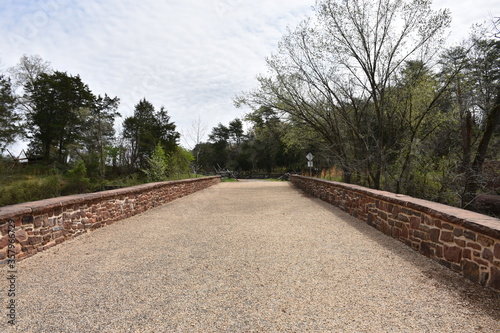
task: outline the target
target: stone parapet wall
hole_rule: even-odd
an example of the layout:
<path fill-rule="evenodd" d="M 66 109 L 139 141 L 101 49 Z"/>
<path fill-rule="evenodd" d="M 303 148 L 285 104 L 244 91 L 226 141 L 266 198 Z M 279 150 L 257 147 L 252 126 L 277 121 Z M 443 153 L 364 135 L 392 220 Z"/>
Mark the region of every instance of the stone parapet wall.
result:
<path fill-rule="evenodd" d="M 422 254 L 461 274 L 472 281 L 500 292 L 500 220 L 492 217 L 445 205 L 415 198 L 383 191 L 369 189 L 364 187 L 296 175 L 292 175 L 291 180 L 294 185 L 307 193 L 333 205 L 390 236 L 401 241 Z"/>
<path fill-rule="evenodd" d="M 176 181 L 171 181 L 145 184 L 126 188 L 87 194 L 73 195 L 8 206 L 0 207 L 0 266 L 7 264 L 10 257 L 18 261 L 42 251 L 82 234 L 134 215 L 211 186 L 220 182 L 220 177 L 216 176 Z"/>

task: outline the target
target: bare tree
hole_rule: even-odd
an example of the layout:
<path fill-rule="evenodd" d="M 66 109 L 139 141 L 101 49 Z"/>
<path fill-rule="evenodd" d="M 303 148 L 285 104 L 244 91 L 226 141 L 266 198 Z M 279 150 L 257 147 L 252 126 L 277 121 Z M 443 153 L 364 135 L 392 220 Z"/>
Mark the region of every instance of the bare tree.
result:
<path fill-rule="evenodd" d="M 41 74 L 52 74 L 53 71 L 49 62 L 45 61 L 38 55 L 22 55 L 18 64 L 8 69 L 10 75 L 12 80 L 13 88 L 16 92 L 18 96 L 18 101 L 20 106 L 23 110 L 28 112 L 32 110 L 29 99 L 24 96 L 24 88 L 32 84 L 39 78 Z"/>
<path fill-rule="evenodd" d="M 186 145 L 187 143 L 189 149 L 193 150 L 199 143 L 201 143 L 207 132 L 207 124 L 204 122 L 202 122 L 201 117 L 198 115 L 197 119 L 191 123 L 191 128 L 183 135 L 186 139 Z"/>
<path fill-rule="evenodd" d="M 20 59 L 17 65 L 9 68 L 8 70 L 10 74 L 13 81 L 14 86 L 17 88 L 21 87 L 27 84 L 31 84 L 38 78 L 40 74 L 44 73 L 49 74 L 53 72 L 53 71 L 49 62 L 45 61 L 38 55 L 23 55 Z"/>
<path fill-rule="evenodd" d="M 379 188 L 383 171 L 388 165 L 392 149 L 397 142 L 399 129 L 394 126 L 399 111 L 391 100 L 396 78 L 408 61 L 416 61 L 427 66 L 438 50 L 443 37 L 443 33 L 450 23 L 450 16 L 448 10 L 434 11 L 430 8 L 431 1 L 421 0 L 319 0 L 315 6 L 316 16 L 307 20 L 285 36 L 280 44 L 279 52 L 267 60 L 272 77 L 259 77 L 260 88 L 237 99 L 236 104 L 245 103 L 257 107 L 261 105 L 272 107 L 305 122 L 321 135 L 324 140 L 330 144 L 333 152 L 344 171 L 344 181 L 351 181 L 351 174 L 361 175 L 367 185 Z M 430 99 L 420 112 L 425 119 L 430 114 L 439 94 Z M 422 124 L 424 119 L 413 118 L 408 120 L 415 125 Z"/>
<path fill-rule="evenodd" d="M 194 163 L 191 164 L 195 175 L 197 174 L 200 168 L 200 156 L 202 147 L 201 143 L 207 132 L 207 124 L 201 120 L 201 116 L 200 118 L 199 114 L 197 119 L 191 123 L 191 127 L 184 136 L 187 140 L 186 141 L 188 148 L 193 154 L 195 158 Z"/>

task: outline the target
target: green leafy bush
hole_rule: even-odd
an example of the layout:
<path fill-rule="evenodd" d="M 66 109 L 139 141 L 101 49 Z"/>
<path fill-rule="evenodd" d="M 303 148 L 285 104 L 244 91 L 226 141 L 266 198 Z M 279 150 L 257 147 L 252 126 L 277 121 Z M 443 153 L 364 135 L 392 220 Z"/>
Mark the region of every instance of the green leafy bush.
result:
<path fill-rule="evenodd" d="M 62 190 L 62 195 L 65 195 L 89 192 L 90 188 L 90 179 L 86 177 L 87 171 L 84 163 L 82 160 L 78 160 L 75 164 L 72 169 L 69 170 L 66 176 L 66 183 Z"/>
<path fill-rule="evenodd" d="M 147 176 L 148 182 L 153 182 L 164 181 L 167 177 L 166 173 L 168 168 L 168 160 L 165 154 L 162 144 L 158 142 L 153 153 L 148 159 L 148 163 L 149 167 L 147 170 L 143 170 Z"/>
<path fill-rule="evenodd" d="M 190 165 L 195 159 L 192 153 L 183 148 L 178 146 L 172 154 L 168 158 L 168 173 L 171 178 L 185 178 L 188 174 L 190 177 Z"/>

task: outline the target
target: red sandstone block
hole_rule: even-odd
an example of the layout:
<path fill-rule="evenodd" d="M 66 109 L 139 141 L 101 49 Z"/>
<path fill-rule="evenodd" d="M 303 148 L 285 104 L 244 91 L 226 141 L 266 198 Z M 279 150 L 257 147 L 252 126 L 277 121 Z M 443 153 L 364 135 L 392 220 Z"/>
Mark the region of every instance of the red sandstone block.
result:
<path fill-rule="evenodd" d="M 464 249 L 462 253 L 462 257 L 465 259 L 473 260 L 472 259 L 472 250 L 468 249 Z"/>
<path fill-rule="evenodd" d="M 454 239 L 455 244 L 456 244 L 461 247 L 463 248 L 466 247 L 466 242 L 464 240 L 458 239 Z"/>
<path fill-rule="evenodd" d="M 409 217 L 400 213 L 399 215 L 398 213 L 398 220 L 401 220 L 399 221 L 404 222 L 409 223 L 410 221 Z"/>
<path fill-rule="evenodd" d="M 401 212 L 401 208 L 400 210 L 399 206 L 394 206 L 394 208 L 392 210 L 392 216 L 393 218 L 397 218 L 400 212 Z M 368 204 L 371 205 L 373 204 Z"/>
<path fill-rule="evenodd" d="M 478 235 L 477 238 L 477 242 L 481 245 L 487 247 L 489 247 L 493 245 L 494 244 L 494 240 L 488 237 L 482 235 Z"/>
<path fill-rule="evenodd" d="M 495 258 L 500 259 L 500 243 L 496 243 L 498 244 L 495 244 L 494 250 L 494 254 Z"/>
<path fill-rule="evenodd" d="M 500 270 L 494 267 L 491 267 L 491 276 L 489 282 L 489 286 L 494 289 L 499 290 L 500 290 Z"/>
<path fill-rule="evenodd" d="M 430 229 L 429 232 L 430 240 L 435 243 L 439 243 L 439 239 L 441 231 L 440 229 L 434 228 L 435 229 Z"/>
<path fill-rule="evenodd" d="M 402 229 L 401 234 L 400 236 L 405 239 L 408 239 L 409 237 L 409 230 L 407 226 L 405 225 L 403 225 Z"/>
<path fill-rule="evenodd" d="M 454 228 L 453 232 L 454 236 L 459 237 L 460 237 L 464 234 L 463 233 L 464 230 L 460 228 Z"/>
<path fill-rule="evenodd" d="M 466 246 L 476 250 L 481 250 L 482 248 L 481 246 L 476 243 L 468 242 L 467 242 Z"/>
<path fill-rule="evenodd" d="M 8 246 L 9 242 L 9 237 L 10 236 L 6 235 L 0 238 L 0 249 L 2 249 Z"/>
<path fill-rule="evenodd" d="M 474 232 L 466 230 L 464 230 L 464 234 L 463 232 L 465 238 L 470 239 L 474 241 L 476 241 L 476 236 L 477 236 Z"/>
<path fill-rule="evenodd" d="M 434 226 L 433 219 L 429 216 L 425 215 L 427 216 L 424 216 L 424 222 L 423 220 L 424 224 L 425 224 L 429 226 Z"/>
<path fill-rule="evenodd" d="M 458 247 L 455 246 L 449 247 L 445 245 L 444 248 L 444 256 L 447 261 L 454 263 L 460 263 L 460 262 L 462 258 L 462 249 Z"/>
<path fill-rule="evenodd" d="M 482 253 L 482 258 L 490 262 L 493 262 L 493 253 L 490 249 L 486 248 L 485 248 Z"/>
<path fill-rule="evenodd" d="M 393 204 L 389 204 L 391 203 L 387 204 L 387 211 L 388 213 L 392 213 L 394 209 L 395 205 Z M 366 200 L 362 200 L 364 199 L 360 197 L 360 200 L 361 198 L 362 202 Z"/>
<path fill-rule="evenodd" d="M 413 229 L 419 229 L 421 220 L 420 218 L 413 216 L 411 217 L 410 218 L 410 227 Z"/>
<path fill-rule="evenodd" d="M 447 223 L 442 223 L 442 229 L 453 230 L 454 228 L 453 226 Z"/>
<path fill-rule="evenodd" d="M 444 242 L 453 242 L 454 238 L 453 233 L 448 231 L 442 231 L 441 234 L 440 240 Z"/>
<path fill-rule="evenodd" d="M 37 216 L 37 218 L 36 216 L 33 223 L 35 228 L 41 227 L 43 222 L 43 218 L 41 216 Z"/>
<path fill-rule="evenodd" d="M 16 240 L 21 241 L 27 240 L 28 236 L 28 235 L 25 230 L 22 230 L 22 229 L 15 232 Z"/>

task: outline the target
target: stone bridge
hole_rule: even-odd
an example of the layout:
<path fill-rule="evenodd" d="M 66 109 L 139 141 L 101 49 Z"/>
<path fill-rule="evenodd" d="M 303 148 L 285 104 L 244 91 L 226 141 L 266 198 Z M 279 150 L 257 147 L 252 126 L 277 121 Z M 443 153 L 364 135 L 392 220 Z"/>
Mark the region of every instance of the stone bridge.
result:
<path fill-rule="evenodd" d="M 499 261 L 495 222 L 486 218 L 485 226 L 475 223 L 477 216 L 461 217 L 450 211 L 436 213 L 440 207 L 410 198 L 302 177 L 292 177 L 292 182 L 253 182 L 219 183 L 219 178 L 150 185 L 105 193 L 53 199 L 50 207 L 37 203 L 23 204 L 16 216 L 14 205 L 0 211 L 5 257 L 0 273 L 0 332 L 460 332 L 500 332 L 500 301 L 494 269 Z M 14 262 L 9 262 L 9 244 L 14 248 Z"/>

